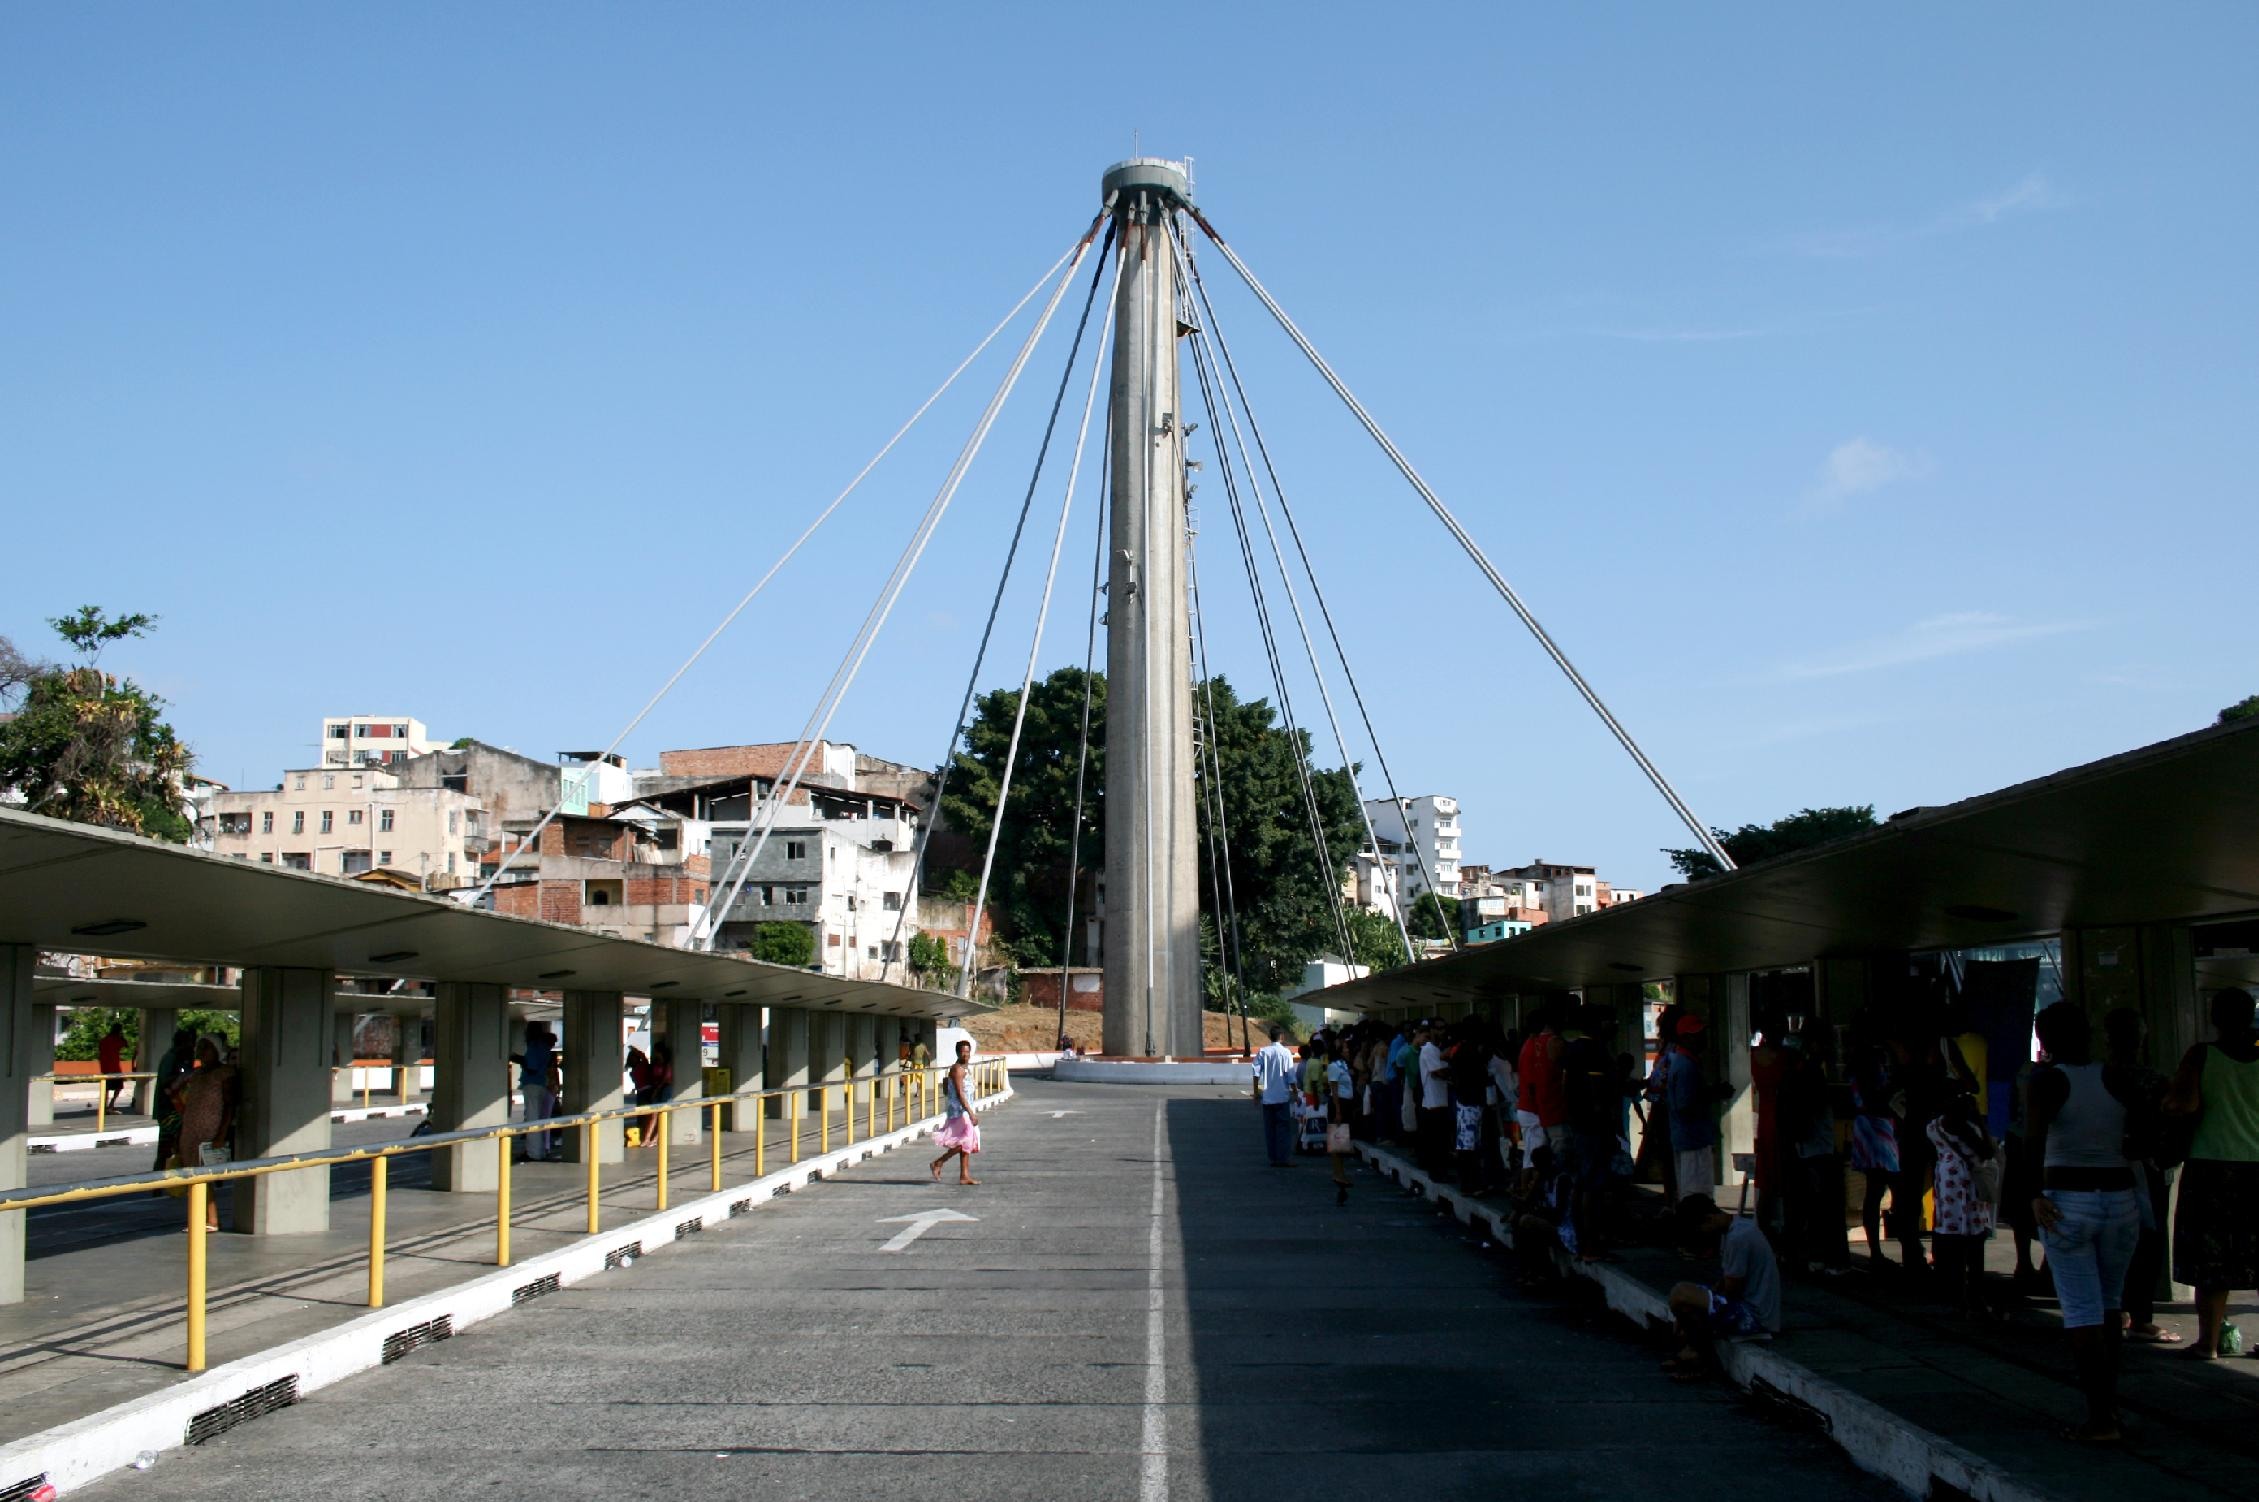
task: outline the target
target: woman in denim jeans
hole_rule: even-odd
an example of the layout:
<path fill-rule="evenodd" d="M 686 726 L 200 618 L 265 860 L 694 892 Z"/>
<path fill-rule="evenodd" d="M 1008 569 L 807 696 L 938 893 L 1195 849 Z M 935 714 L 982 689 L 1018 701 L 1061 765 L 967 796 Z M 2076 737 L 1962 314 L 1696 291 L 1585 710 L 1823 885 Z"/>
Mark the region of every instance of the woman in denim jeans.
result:
<path fill-rule="evenodd" d="M 2031 1209 L 2042 1236 L 2088 1412 L 2085 1425 L 2066 1431 L 2065 1437 L 2080 1443 L 2115 1444 L 2122 1438 L 2114 1405 L 2124 1280 L 2141 1232 L 2135 1173 L 2125 1154 L 2129 1112 L 2139 1099 L 2136 1083 L 2115 1067 L 2093 1062 L 2088 1020 L 2078 1004 L 2062 1001 L 2040 1012 L 2036 1022 L 2040 1043 L 2052 1062 L 2031 1076 L 2030 1125 L 2043 1169 L 2041 1192 Z"/>

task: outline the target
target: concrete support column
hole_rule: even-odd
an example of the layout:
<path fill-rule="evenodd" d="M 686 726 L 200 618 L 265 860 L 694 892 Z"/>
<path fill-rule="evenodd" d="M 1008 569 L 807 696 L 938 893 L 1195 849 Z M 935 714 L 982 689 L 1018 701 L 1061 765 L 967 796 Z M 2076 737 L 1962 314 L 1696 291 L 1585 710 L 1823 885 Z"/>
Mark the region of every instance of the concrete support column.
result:
<path fill-rule="evenodd" d="M 835 1114 L 840 1112 L 843 1087 L 849 1077 L 847 1018 L 835 1012 L 815 1012 L 810 1014 L 810 1074 L 812 1083 L 828 1087 L 820 1098 L 823 1108 Z"/>
<path fill-rule="evenodd" d="M 674 1082 L 668 1098 L 672 1100 L 697 1098 L 703 1091 L 703 1053 L 702 1038 L 705 1004 L 695 1000 L 670 1000 L 653 1004 L 653 1020 L 656 1032 L 667 1039 L 673 1056 Z M 686 1110 L 672 1113 L 666 1120 L 671 1145 L 695 1145 L 703 1140 L 704 1111 Z"/>
<path fill-rule="evenodd" d="M 133 1068 L 138 1073 L 153 1073 L 171 1046 L 172 1035 L 178 1025 L 179 1010 L 170 1008 L 143 1008 L 139 1014 L 139 1042 Z M 137 1114 L 154 1116 L 156 1108 L 156 1080 L 144 1079 L 135 1082 L 133 1097 Z M 51 1027 L 48 1034 L 51 1055 L 53 1034 Z"/>
<path fill-rule="evenodd" d="M 719 1007 L 719 1067 L 729 1072 L 732 1091 L 756 1091 L 765 1088 L 763 1009 L 757 1006 L 724 1003 Z M 725 1129 L 734 1132 L 752 1132 L 758 1104 L 731 1107 L 725 1114 Z"/>
<path fill-rule="evenodd" d="M 241 983 L 241 1067 L 237 1143 L 238 1155 L 245 1160 L 327 1149 L 331 1144 L 332 973 L 324 969 L 259 967 L 244 970 Z M 328 1231 L 330 1170 L 322 1166 L 243 1180 L 235 1184 L 236 1228 L 257 1235 L 306 1234 Z"/>
<path fill-rule="evenodd" d="M 623 999 L 619 992 L 567 990 L 564 994 L 564 1108 L 567 1114 L 618 1109 L 626 1104 L 622 1081 L 624 1064 Z M 599 1164 L 624 1161 L 624 1123 L 616 1117 L 596 1127 L 596 1153 Z M 573 1127 L 563 1132 L 565 1155 L 570 1161 L 583 1162 L 583 1130 Z"/>
<path fill-rule="evenodd" d="M 422 1054 L 423 1019 L 419 1016 L 395 1014 L 393 1018 L 393 1039 L 391 1051 L 392 1083 L 391 1095 L 395 1104 L 405 1106 L 412 1097 Z"/>
<path fill-rule="evenodd" d="M 807 1011 L 797 1008 L 769 1008 L 767 1030 L 767 1088 L 779 1090 L 804 1090 L 810 1083 L 811 1018 Z M 769 1100 L 768 1110 L 771 1117 L 781 1119 L 787 1116 L 790 1104 L 789 1097 L 779 1096 Z"/>
<path fill-rule="evenodd" d="M 857 1120 L 867 1125 L 871 1114 L 876 1066 L 876 1038 L 875 1019 L 867 1014 L 847 1018 L 847 1055 L 851 1065 L 849 1097 Z M 865 1127 L 857 1127 L 858 1135 Z"/>
<path fill-rule="evenodd" d="M 510 1119 L 509 1097 L 512 1069 L 506 1058 L 511 1049 L 505 988 L 493 983 L 441 982 L 437 989 L 433 1031 L 435 1078 L 426 1118 L 435 1133 L 503 1125 Z M 498 1151 L 490 1144 L 472 1143 L 433 1153 L 432 1178 L 434 1189 L 456 1193 L 493 1192 L 499 1184 Z"/>
<path fill-rule="evenodd" d="M 360 1092 L 353 1067 L 356 1061 L 355 1037 L 360 1013 L 357 1008 L 340 1008 L 333 1011 L 331 1036 L 332 1082 L 332 1101 L 335 1106 L 359 1106 Z"/>
<path fill-rule="evenodd" d="M 880 1075 L 888 1077 L 889 1088 L 893 1085 L 892 1075 L 898 1069 L 901 1035 L 901 1020 L 893 1017 L 873 1018 L 875 1041 L 874 1049 Z"/>
<path fill-rule="evenodd" d="M 24 1072 L 27 1082 L 27 1108 L 26 1125 L 31 1128 L 51 1127 L 53 1123 L 54 1083 L 30 1077 L 53 1072 L 58 1008 L 52 1004 L 32 1006 L 27 1031 L 20 1045 L 24 1051 Z"/>
<path fill-rule="evenodd" d="M 0 1191 L 21 1188 L 27 1183 L 29 1075 L 52 1068 L 53 1032 L 52 1010 L 32 1006 L 35 950 L 29 945 L 0 944 Z M 0 1213 L 0 1304 L 20 1304 L 24 1298 L 24 1212 Z M 47 1027 L 42 1037 L 37 1012 L 47 1010 Z"/>

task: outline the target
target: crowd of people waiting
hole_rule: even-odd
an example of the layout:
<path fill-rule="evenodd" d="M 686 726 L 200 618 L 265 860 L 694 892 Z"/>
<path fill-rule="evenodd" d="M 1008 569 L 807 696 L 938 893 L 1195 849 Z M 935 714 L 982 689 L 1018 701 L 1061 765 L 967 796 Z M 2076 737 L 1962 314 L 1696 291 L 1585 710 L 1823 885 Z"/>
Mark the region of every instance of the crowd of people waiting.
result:
<path fill-rule="evenodd" d="M 1962 1012 L 1902 997 L 1845 1028 L 1839 1074 L 1829 1033 L 1808 1034 L 1802 1015 L 1758 1015 L 1748 1064 L 1755 1149 L 1743 1165 L 1757 1202 L 1751 1217 L 1719 1209 L 1718 1108 L 1732 1093 L 1712 1077 L 1704 1021 L 1672 1005 L 1661 1008 L 1647 1066 L 1619 1046 L 1620 1018 L 1565 993 L 1547 998 L 1518 1031 L 1483 1020 L 1372 1022 L 1318 1032 L 1293 1055 L 1277 1039 L 1257 1062 L 1257 1090 L 1277 1111 L 1272 1161 L 1284 1162 L 1291 1120 L 1322 1121 L 1341 1204 L 1351 1186 L 1342 1157 L 1357 1140 L 1399 1144 L 1434 1181 L 1509 1198 L 1526 1279 L 1548 1277 L 1554 1246 L 1583 1261 L 1604 1260 L 1611 1245 L 1652 1244 L 1720 1255 L 1724 1275 L 1716 1287 L 1680 1284 L 1671 1301 L 1687 1341 L 1671 1366 L 1690 1375 L 1710 1338 L 1778 1331 L 1781 1276 L 1835 1279 L 1851 1269 L 1846 1168 L 1864 1180 L 1858 1212 L 1872 1274 L 1939 1300 L 1974 1323 L 2002 1321 L 2028 1296 L 2055 1296 L 2089 1414 L 2067 1437 L 2101 1444 L 2116 1440 L 2115 1383 L 2122 1342 L 2180 1343 L 2155 1317 L 2174 1172 L 2182 1177 L 2171 1237 L 2173 1278 L 2197 1288 L 2195 1359 L 2214 1360 L 2240 1348 L 2226 1309 L 2231 1291 L 2259 1288 L 2259 1025 L 2249 993 L 2230 989 L 2212 998 L 2213 1041 L 2191 1048 L 2171 1079 L 2148 1064 L 2145 1020 L 2131 1008 L 2108 1014 L 2096 1049 L 2082 1007 L 2058 1002 L 2036 1018 L 2037 1056 L 2014 1071 L 2005 1132 L 1994 1134 L 1985 1038 Z M 1988 1274 L 1984 1248 L 2002 1224 L 2016 1243 L 2013 1274 Z M 1641 1180 L 1661 1186 L 1661 1196 L 1633 1192 Z"/>

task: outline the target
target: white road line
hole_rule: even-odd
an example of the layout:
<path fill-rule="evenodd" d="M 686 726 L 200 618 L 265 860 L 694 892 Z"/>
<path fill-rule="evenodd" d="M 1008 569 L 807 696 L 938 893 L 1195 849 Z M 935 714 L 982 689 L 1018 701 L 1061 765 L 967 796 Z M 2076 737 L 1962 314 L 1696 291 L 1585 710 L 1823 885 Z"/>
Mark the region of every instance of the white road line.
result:
<path fill-rule="evenodd" d="M 1166 1407 L 1165 1326 L 1163 1300 L 1163 1106 L 1155 1104 L 1152 1143 L 1153 1166 L 1148 1247 L 1148 1313 L 1146 1343 L 1146 1373 L 1142 1431 L 1141 1502 L 1165 1502 L 1168 1495 L 1168 1465 Z"/>

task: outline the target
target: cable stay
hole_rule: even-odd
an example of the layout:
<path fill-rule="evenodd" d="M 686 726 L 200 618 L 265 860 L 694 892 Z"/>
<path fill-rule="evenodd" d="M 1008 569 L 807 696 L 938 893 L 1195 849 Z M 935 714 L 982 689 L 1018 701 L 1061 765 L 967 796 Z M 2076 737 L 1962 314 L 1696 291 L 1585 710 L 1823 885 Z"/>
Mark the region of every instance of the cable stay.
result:
<path fill-rule="evenodd" d="M 756 838 L 741 845 L 730 865 L 734 876 L 722 901 L 709 910 L 702 947 L 712 950 L 724 915 L 731 911 L 784 808 L 799 789 L 813 755 L 939 525 L 1088 253 L 1106 216 L 1103 210 L 1077 245 L 1067 270 L 1060 276 L 1038 320 L 1022 344 L 941 487 L 916 528 L 831 684 L 796 744 L 786 783 L 771 794 Z"/>
<path fill-rule="evenodd" d="M 1101 264 L 1095 267 L 1077 329 L 1039 448 L 1036 469 L 1024 493 L 965 688 L 942 759 L 938 764 L 931 808 L 920 827 L 909 880 L 910 893 L 921 891 L 926 857 L 952 771 L 959 741 L 966 733 L 982 670 L 1036 495 L 1038 481 L 1073 370 L 1115 232 L 1109 222 L 1100 248 Z M 884 983 L 891 973 L 897 955 L 903 954 L 903 932 L 912 903 L 905 901 L 899 909 L 893 934 L 881 962 L 880 982 Z"/>
<path fill-rule="evenodd" d="M 1194 338 L 1212 343 L 1211 362 L 1220 354 L 1222 367 L 1242 411 L 1259 455 L 1330 639 L 1392 804 L 1402 811 L 1403 800 L 1347 653 L 1267 444 L 1194 257 L 1190 242 L 1175 241 L 1203 316 L 1195 323 Z M 1425 889 L 1441 892 L 1418 841 L 1409 841 Z M 1406 906 L 1401 889 L 1391 897 L 1408 958 L 1413 957 L 1404 910 Z M 1234 422 L 1234 437 L 1252 481 L 1252 462 L 1247 458 L 1245 441 Z M 1364 820 L 1368 839 L 1377 859 L 1380 848 L 1369 816 Z M 1346 765 L 1352 765 L 1337 719 L 1333 728 Z M 1454 951 L 1461 947 L 1458 934 L 1446 923 L 1446 937 Z M 1312 649 L 1312 667 L 1324 695 L 1324 679 Z M 1297 605 L 1296 613 L 1308 648 L 1310 637 Z M 1330 695 L 1325 699 L 1329 720 L 1334 716 Z M 1283 558 L 1279 563 L 1282 577 L 1287 576 Z M 1267 511 L 1264 515 L 1266 531 L 1270 531 Z M 1273 549 L 1277 552 L 1277 537 L 1272 533 Z M 1259 507 L 1262 492 L 1256 490 Z"/>
<path fill-rule="evenodd" d="M 1243 471 L 1300 635 L 1346 775 L 1350 778 L 1368 848 L 1379 856 L 1379 843 L 1357 779 L 1356 765 L 1326 683 L 1324 670 L 1308 626 L 1258 478 L 1230 393 L 1218 377 L 1215 382 Z M 1203 377 L 1204 398 L 1208 395 L 1207 380 L 1215 375 L 1215 353 L 1209 346 L 1206 324 L 1213 316 L 1211 309 L 1205 319 L 1188 320 L 1196 365 L 1205 360 L 1209 374 Z M 1418 960 L 1407 927 L 1401 894 L 1390 905 L 1407 964 Z M 1197 288 L 1186 248 L 1172 235 L 1171 244 L 1188 287 Z M 1284 493 L 1272 469 L 1273 487 L 1284 509 Z M 1343 954 L 1345 966 L 1357 963 L 1354 953 Z M 1211 432 L 1211 438 L 1221 453 L 1222 436 Z M 1239 393 L 1240 405 L 1246 405 L 1243 387 Z M 1314 573 L 1311 578 L 1313 591 L 1317 589 Z M 1254 424 L 1250 408 L 1248 425 Z"/>
<path fill-rule="evenodd" d="M 1266 309 L 1408 481 L 1622 746 L 1704 848 L 1729 872 L 1736 866 L 1715 835 L 1696 816 L 1481 549 L 1477 543 L 1235 251 L 1195 207 L 1186 209 Z"/>
<path fill-rule="evenodd" d="M 1088 241 L 1086 237 L 1060 255 L 926 398 L 731 609 L 605 747 L 592 767 L 612 755 L 825 523 L 943 395 L 1035 297 L 1067 261 Z M 565 805 L 562 797 L 508 853 L 474 895 L 473 904 L 483 900 L 524 851 L 530 849 Z M 589 774 L 582 774 L 583 788 Z"/>
<path fill-rule="evenodd" d="M 1218 405 L 1204 353 L 1196 341 L 1194 348 L 1194 372 L 1210 422 L 1210 439 L 1215 448 L 1246 576 L 1253 596 L 1259 628 L 1282 719 L 1294 752 L 1294 761 L 1309 820 L 1317 861 L 1345 963 L 1353 963 L 1354 949 L 1344 913 L 1340 887 L 1332 862 L 1322 810 L 1316 795 L 1308 751 L 1294 711 L 1260 573 L 1228 449 L 1217 438 Z"/>
<path fill-rule="evenodd" d="M 1086 653 L 1083 668 L 1083 694 L 1080 719 L 1074 812 L 1070 835 L 1066 916 L 1061 949 L 1061 982 L 1059 1008 L 1059 1033 L 1064 1037 L 1067 988 L 1076 919 L 1076 897 L 1079 874 L 1079 852 L 1084 823 L 1085 794 L 1094 690 L 1093 676 L 1107 532 L 1113 438 L 1111 403 L 1102 435 L 1101 466 L 1095 515 L 1089 616 L 1086 631 Z M 1086 938 L 1085 961 L 1090 957 Z"/>
<path fill-rule="evenodd" d="M 1220 910 L 1219 935 L 1219 949 L 1226 948 L 1233 981 L 1233 1001 L 1240 1020 L 1243 1051 L 1253 1053 L 1247 1014 L 1241 934 L 1231 867 L 1228 826 L 1225 820 L 1213 684 L 1205 653 L 1206 630 L 1201 612 L 1195 549 L 1188 538 L 1187 569 L 1193 651 L 1202 692 L 1194 703 L 1205 701 L 1205 713 L 1200 722 L 1205 761 L 1196 756 L 1196 772 L 1207 791 L 1204 809 L 1210 854 L 1211 884 L 1217 895 Z"/>
<path fill-rule="evenodd" d="M 1092 411 L 1106 354 L 1105 342 L 1114 322 L 1113 290 L 1119 287 L 1125 257 L 1117 256 L 1105 314 L 1093 360 L 1063 499 L 1003 765 L 997 799 L 968 932 L 967 945 L 956 994 L 968 997 L 977 957 L 985 904 L 1016 765 L 1016 760 L 1058 570 L 1084 458 Z M 1067 373 L 1062 379 L 1062 396 L 1080 346 L 1081 330 L 1068 354 Z M 1050 427 L 1035 462 L 1039 476 L 1049 449 Z M 1083 318 L 1086 325 L 1089 311 L 1087 302 Z M 1058 407 L 1055 402 L 1052 415 L 1055 423 Z M 1030 495 L 1037 481 L 1031 477 Z"/>

